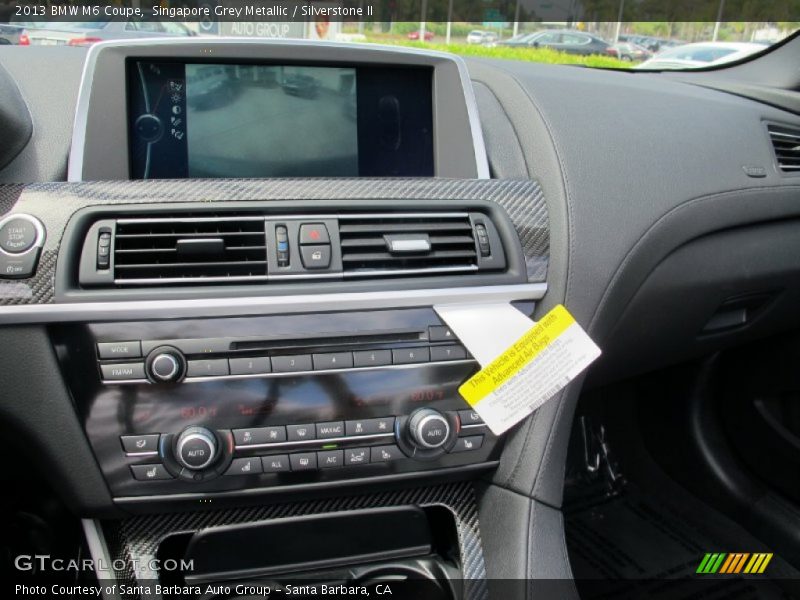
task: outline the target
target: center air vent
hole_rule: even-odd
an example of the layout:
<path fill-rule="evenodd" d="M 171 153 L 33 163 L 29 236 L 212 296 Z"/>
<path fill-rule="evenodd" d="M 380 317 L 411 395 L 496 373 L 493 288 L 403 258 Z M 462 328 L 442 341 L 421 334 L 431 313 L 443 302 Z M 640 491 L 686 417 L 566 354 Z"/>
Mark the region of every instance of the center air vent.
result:
<path fill-rule="evenodd" d="M 199 218 L 141 219 L 121 219 L 116 222 L 113 257 L 114 279 L 117 284 L 174 283 L 200 279 L 206 282 L 264 280 L 267 273 L 264 219 L 259 217 L 205 217 Z"/>
<path fill-rule="evenodd" d="M 800 173 L 800 128 L 793 128 L 769 123 L 768 128 L 778 165 L 781 171 L 792 173 Z"/>
<path fill-rule="evenodd" d="M 340 217 L 339 231 L 341 242 L 343 270 L 345 274 L 399 273 L 419 270 L 427 272 L 468 271 L 478 270 L 478 249 L 470 214 L 452 214 L 408 215 L 357 215 Z"/>
<path fill-rule="evenodd" d="M 497 227 L 488 214 L 477 211 L 425 211 L 325 212 L 312 210 L 296 213 L 245 214 L 235 215 L 231 213 L 152 215 L 95 220 L 84 237 L 78 279 L 82 287 L 134 287 L 245 284 L 270 284 L 320 281 L 459 276 L 469 276 L 507 271 L 506 253 Z"/>

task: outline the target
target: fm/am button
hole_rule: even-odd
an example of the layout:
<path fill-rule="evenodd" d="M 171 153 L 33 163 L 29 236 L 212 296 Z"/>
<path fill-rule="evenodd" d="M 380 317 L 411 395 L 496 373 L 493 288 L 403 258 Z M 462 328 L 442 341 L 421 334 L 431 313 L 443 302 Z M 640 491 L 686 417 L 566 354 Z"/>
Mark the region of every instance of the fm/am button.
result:
<path fill-rule="evenodd" d="M 120 363 L 118 364 L 105 364 L 100 366 L 103 379 L 107 381 L 112 381 L 135 380 L 139 379 L 146 380 L 144 365 L 143 363 Z"/>

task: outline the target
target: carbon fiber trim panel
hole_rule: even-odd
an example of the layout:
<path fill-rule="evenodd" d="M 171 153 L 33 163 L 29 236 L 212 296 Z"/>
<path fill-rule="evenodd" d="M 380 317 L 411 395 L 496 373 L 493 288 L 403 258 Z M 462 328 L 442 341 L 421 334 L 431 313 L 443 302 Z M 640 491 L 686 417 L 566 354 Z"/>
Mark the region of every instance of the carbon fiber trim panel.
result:
<path fill-rule="evenodd" d="M 455 518 L 458 532 L 465 600 L 485 600 L 489 597 L 474 487 L 469 481 L 450 484 L 345 497 L 329 498 L 320 500 L 211 511 L 176 513 L 145 516 L 103 523 L 103 529 L 112 561 L 123 560 L 126 565 L 139 564 L 141 569 L 136 572 L 131 570 L 116 573 L 119 582 L 133 585 L 148 580 L 152 582 L 157 578 L 154 572 L 147 570 L 147 565 L 155 556 L 160 543 L 169 536 L 181 533 L 190 533 L 210 527 L 316 514 L 372 508 L 409 505 L 424 506 L 442 506 L 451 511 Z"/>
<path fill-rule="evenodd" d="M 529 282 L 542 282 L 546 280 L 549 255 L 549 233 L 547 209 L 541 187 L 534 180 L 459 180 L 429 179 L 305 179 L 239 180 L 171 180 L 32 184 L 25 187 L 21 195 L 10 210 L 28 213 L 39 218 L 45 226 L 47 237 L 36 276 L 30 279 L 13 282 L 0 282 L 0 305 L 50 303 L 54 302 L 54 280 L 56 259 L 67 222 L 81 208 L 101 205 L 179 202 L 198 203 L 237 201 L 384 199 L 461 200 L 481 199 L 496 202 L 504 208 L 512 219 L 525 253 L 527 274 Z M 0 210 L 6 207 L 0 194 Z"/>
<path fill-rule="evenodd" d="M 17 201 L 25 186 L 21 184 L 0 184 L 0 217 L 11 210 L 11 209 Z"/>

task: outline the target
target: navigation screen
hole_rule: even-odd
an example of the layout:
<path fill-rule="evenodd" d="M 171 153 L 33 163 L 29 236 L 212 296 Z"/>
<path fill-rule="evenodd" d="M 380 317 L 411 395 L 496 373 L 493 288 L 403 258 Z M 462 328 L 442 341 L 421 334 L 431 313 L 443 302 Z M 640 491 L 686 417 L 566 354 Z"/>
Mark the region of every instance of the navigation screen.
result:
<path fill-rule="evenodd" d="M 135 61 L 129 66 L 131 175 L 138 179 L 189 178 L 349 177 L 371 175 L 433 175 L 431 96 L 430 72 L 408 69 L 398 73 L 349 67 L 158 62 Z"/>

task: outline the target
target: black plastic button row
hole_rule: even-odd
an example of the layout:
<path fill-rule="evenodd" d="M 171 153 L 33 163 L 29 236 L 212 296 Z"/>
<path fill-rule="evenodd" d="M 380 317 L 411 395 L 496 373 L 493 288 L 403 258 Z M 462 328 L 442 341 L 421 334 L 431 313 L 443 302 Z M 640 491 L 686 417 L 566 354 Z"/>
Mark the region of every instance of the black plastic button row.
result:
<path fill-rule="evenodd" d="M 314 470 L 391 462 L 405 457 L 402 452 L 396 445 L 387 445 L 364 448 L 357 448 L 341 450 L 330 450 L 258 457 L 236 458 L 232 462 L 225 475 L 246 475 L 266 473 L 313 471 Z"/>
<path fill-rule="evenodd" d="M 305 223 L 300 226 L 299 238 L 301 258 L 303 265 L 306 269 L 324 269 L 329 267 L 331 262 L 331 254 L 330 237 L 327 229 L 324 223 Z"/>
<path fill-rule="evenodd" d="M 383 434 L 391 435 L 394 431 L 395 417 L 386 417 L 356 420 L 327 422 L 240 429 L 233 429 L 234 438 L 236 446 L 251 446 L 271 443 L 292 442 L 308 440 L 321 440 L 335 438 Z"/>
<path fill-rule="evenodd" d="M 309 355 L 292 355 L 286 356 L 188 360 L 187 365 L 187 377 L 211 377 L 233 375 L 250 375 L 278 373 L 307 372 L 311 371 L 368 367 L 462 360 L 467 358 L 465 347 L 458 345 L 441 345 L 388 350 L 324 353 Z M 97 344 L 99 359 L 137 358 L 142 356 L 142 344 L 138 341 L 104 342 Z M 101 365 L 104 380 L 146 379 L 143 362 L 110 365 Z"/>

